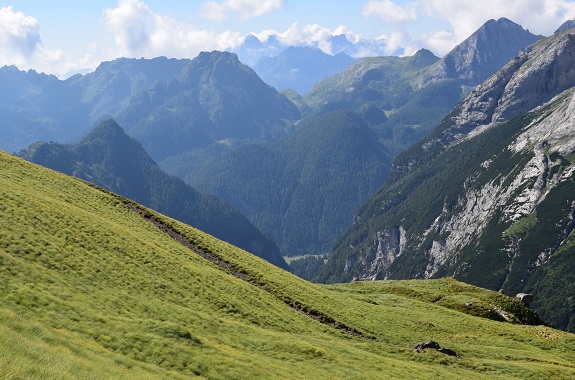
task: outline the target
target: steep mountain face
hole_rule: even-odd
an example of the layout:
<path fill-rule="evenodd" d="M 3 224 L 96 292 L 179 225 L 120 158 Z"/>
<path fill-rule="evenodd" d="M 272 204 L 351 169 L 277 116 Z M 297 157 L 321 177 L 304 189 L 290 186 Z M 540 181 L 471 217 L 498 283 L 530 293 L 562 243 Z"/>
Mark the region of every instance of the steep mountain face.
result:
<path fill-rule="evenodd" d="M 575 290 L 572 279 L 575 249 L 573 229 L 575 225 L 575 137 L 573 130 L 575 124 L 574 73 L 572 63 L 575 58 L 575 36 L 567 31 L 541 41 L 512 61 L 468 96 L 427 139 L 398 157 L 389 180 L 376 196 L 360 209 L 354 224 L 340 240 L 320 280 L 329 282 L 357 279 L 401 278 L 427 278 L 451 275 L 475 284 L 512 294 L 522 291 L 535 293 L 534 307 L 549 323 L 575 332 L 575 306 L 571 298 Z"/>
<path fill-rule="evenodd" d="M 108 120 L 97 127 L 78 144 L 66 145 L 55 143 L 36 143 L 20 153 L 23 158 L 46 167 L 92 182 L 111 191 L 125 196 L 158 211 L 204 231 L 257 255 L 282 268 L 288 268 L 280 254 L 277 245 L 264 236 L 239 212 L 218 199 L 199 192 L 179 179 L 168 175 L 159 168 L 138 142 L 126 135 L 121 127 L 114 120 Z"/>
<path fill-rule="evenodd" d="M 323 78 L 341 72 L 348 66 L 356 60 L 342 52 L 332 56 L 323 52 L 319 48 L 305 47 L 296 47 L 292 46 L 283 51 L 276 57 L 265 58 L 259 61 L 253 68 L 262 80 L 279 90 L 292 89 L 300 94 L 304 94 Z"/>
<path fill-rule="evenodd" d="M 505 18 L 501 18 L 497 20 L 489 20 L 474 33 L 430 68 L 420 80 L 418 86 L 423 87 L 444 79 L 456 79 L 462 86 L 473 87 L 485 80 L 503 66 L 523 49 L 544 37 L 535 35 L 524 29 L 519 25 Z"/>
<path fill-rule="evenodd" d="M 216 195 L 239 209 L 260 229 L 277 241 L 283 253 L 291 255 L 326 252 L 332 248 L 335 241 L 349 223 L 355 210 L 378 188 L 387 176 L 391 155 L 377 142 L 377 135 L 358 117 L 352 111 L 339 111 L 310 120 L 300 125 L 295 133 L 286 139 L 272 144 L 244 146 L 213 161 L 186 179 L 191 184 L 201 190 Z"/>
<path fill-rule="evenodd" d="M 132 98 L 130 102 L 117 116 L 118 122 L 125 126 L 128 133 L 139 140 L 154 159 L 159 160 L 211 146 L 215 147 L 232 145 L 237 141 L 270 141 L 286 135 L 294 121 L 300 118 L 299 109 L 284 96 L 262 81 L 252 69 L 240 63 L 235 54 L 214 51 L 210 53 L 202 53 L 183 69 L 178 76 L 167 82 L 159 82 L 151 88 Z"/>

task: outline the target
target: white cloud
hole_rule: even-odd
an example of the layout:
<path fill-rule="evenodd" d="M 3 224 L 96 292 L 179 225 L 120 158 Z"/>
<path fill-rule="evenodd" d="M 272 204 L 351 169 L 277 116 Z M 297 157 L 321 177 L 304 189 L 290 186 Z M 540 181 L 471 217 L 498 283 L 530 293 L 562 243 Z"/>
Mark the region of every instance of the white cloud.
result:
<path fill-rule="evenodd" d="M 457 41 L 453 32 L 449 31 L 439 30 L 441 31 L 436 31 L 419 36 L 415 39 L 419 42 L 419 45 L 424 47 L 441 56 L 446 54 L 456 46 L 459 41 Z"/>
<path fill-rule="evenodd" d="M 384 21 L 394 23 L 400 23 L 414 21 L 417 19 L 417 9 L 413 3 L 406 4 L 404 7 L 396 4 L 390 0 L 369 0 L 364 6 L 362 13 L 365 16 L 371 16 L 373 15 L 381 17 Z"/>
<path fill-rule="evenodd" d="M 155 17 L 151 11 L 145 4 L 138 0 L 119 0 L 117 7 L 112 9 L 105 9 L 104 12 L 105 21 L 111 30 L 115 35 L 117 44 L 126 51 L 135 52 L 146 49 L 150 43 L 150 34 L 154 26 Z"/>
<path fill-rule="evenodd" d="M 283 7 L 284 0 L 226 0 L 222 1 L 207 1 L 202 4 L 202 7 L 204 11 L 203 16 L 208 19 L 215 21 L 223 21 L 227 19 L 229 13 L 236 12 L 244 19 L 260 17 L 274 11 L 281 10 Z"/>
<path fill-rule="evenodd" d="M 471 2 L 459 0 L 420 0 L 421 6 L 429 16 L 444 19 L 453 27 L 453 33 L 458 41 L 465 39 L 489 19 L 496 19 L 505 17 L 529 29 L 534 33 L 550 35 L 566 20 L 575 18 L 575 3 L 562 0 L 484 0 Z"/>
<path fill-rule="evenodd" d="M 442 30 L 432 29 L 414 34 L 404 35 L 401 39 L 407 52 L 413 49 L 405 46 L 413 46 L 417 45 L 428 48 L 438 55 L 443 55 L 472 34 L 483 24 L 490 19 L 497 19 L 505 17 L 521 25 L 536 34 L 551 35 L 564 21 L 575 18 L 575 3 L 567 0 L 484 0 L 478 1 L 456 0 L 416 0 L 403 5 L 397 5 L 398 1 L 388 0 L 370 0 L 365 3 L 363 10 L 363 16 L 378 16 L 387 23 L 400 24 L 404 33 L 416 28 L 411 28 L 417 22 L 419 29 L 431 20 L 437 21 L 429 24 L 436 26 L 437 22 L 446 24 L 447 28 Z M 393 38 L 389 40 L 390 45 L 397 45 Z"/>
<path fill-rule="evenodd" d="M 307 25 L 301 28 L 297 23 L 293 23 L 285 32 L 276 34 L 279 41 L 288 46 L 292 45 L 317 46 L 323 51 L 331 55 L 331 46 L 329 42 L 329 39 L 333 33 L 328 29 L 316 24 Z"/>
<path fill-rule="evenodd" d="M 7 65 L 15 65 L 21 69 L 34 69 L 51 73 L 64 74 L 64 62 L 66 59 L 62 50 L 51 50 L 44 47 L 42 41 L 39 22 L 36 18 L 18 11 L 14 11 L 12 6 L 0 7 L 0 66 Z"/>
<path fill-rule="evenodd" d="M 38 50 L 41 45 L 41 39 L 39 29 L 39 23 L 35 18 L 20 12 L 14 12 L 12 5 L 0 8 L 0 58 L 3 62 L 11 56 L 17 61 L 24 60 L 34 55 Z"/>
<path fill-rule="evenodd" d="M 155 13 L 140 0 L 119 0 L 116 8 L 104 10 L 104 19 L 110 31 L 115 35 L 116 47 L 109 52 L 109 56 L 147 57 L 149 58 L 162 55 L 178 58 L 187 58 L 196 56 L 201 50 L 225 50 L 236 46 L 242 42 L 243 37 L 240 33 L 228 31 L 221 33 L 194 28 L 171 17 Z"/>

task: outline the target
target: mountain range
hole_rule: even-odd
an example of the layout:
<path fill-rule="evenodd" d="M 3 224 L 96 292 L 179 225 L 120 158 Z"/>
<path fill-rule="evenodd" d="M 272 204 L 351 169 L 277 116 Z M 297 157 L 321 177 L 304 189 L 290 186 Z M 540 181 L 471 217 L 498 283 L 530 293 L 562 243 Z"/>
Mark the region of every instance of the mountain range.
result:
<path fill-rule="evenodd" d="M 174 166 L 167 161 L 160 163 L 166 170 L 183 178 L 197 188 L 220 197 L 244 213 L 257 227 L 277 241 L 284 255 L 317 254 L 328 252 L 351 222 L 355 211 L 386 179 L 395 156 L 428 134 L 468 91 L 472 84 L 477 85 L 499 69 L 498 61 L 511 59 L 530 43 L 540 39 L 507 19 L 488 22 L 445 57 L 440 59 L 427 50 L 421 50 L 411 57 L 376 57 L 357 60 L 341 73 L 325 78 L 300 98 L 308 107 L 307 116 L 299 123 L 294 134 L 283 141 L 263 147 L 259 145 L 242 147 L 208 161 L 200 171 L 190 167 Z M 446 77 L 443 72 L 437 74 L 437 68 L 455 60 L 460 70 L 478 73 L 465 78 L 456 73 Z M 507 48 L 503 48 L 506 34 L 511 42 Z M 482 59 L 463 59 L 469 56 Z"/>
<path fill-rule="evenodd" d="M 264 141 L 287 135 L 293 121 L 300 119 L 299 110 L 285 97 L 260 80 L 253 70 L 240 63 L 234 54 L 219 52 L 201 54 L 193 60 L 179 60 L 162 57 L 149 60 L 124 58 L 101 64 L 94 72 L 84 75 L 77 75 L 62 81 L 55 77 L 30 71 L 24 72 L 12 67 L 0 68 L 0 83 L 6 91 L 0 101 L 4 116 L 0 149 L 15 152 L 38 140 L 64 142 L 76 142 L 101 122 L 112 117 L 122 124 L 128 133 L 139 140 L 155 160 L 211 146 L 226 146 L 237 140 Z"/>
<path fill-rule="evenodd" d="M 531 45 L 468 95 L 429 136 L 396 158 L 389 180 L 358 212 L 353 224 L 340 240 L 318 280 L 330 282 L 373 279 L 428 278 L 451 276 L 473 284 L 514 295 L 519 292 L 531 293 L 536 297 L 532 305 L 545 320 L 560 328 L 575 332 L 575 305 L 572 301 L 575 283 L 573 276 L 573 234 L 575 214 L 575 186 L 573 159 L 575 152 L 574 118 L 575 58 L 575 34 L 571 28 Z"/>
<path fill-rule="evenodd" d="M 381 279 L 430 278 L 449 276 L 511 295 L 521 291 L 535 294 L 534 308 L 553 325 L 573 332 L 572 271 L 573 190 L 572 93 L 575 83 L 573 30 L 566 23 L 552 36 L 542 39 L 505 18 L 489 21 L 442 59 L 424 48 L 410 57 L 373 57 L 356 60 L 343 71 L 323 79 L 303 94 L 287 90 L 280 93 L 230 52 L 206 52 L 191 60 L 121 60 L 105 63 L 93 73 L 72 77 L 65 81 L 31 71 L 22 72 L 10 66 L 0 69 L 2 122 L 2 147 L 21 148 L 36 140 L 74 141 L 70 146 L 50 143 L 32 145 L 26 155 L 67 168 L 72 173 L 129 195 L 157 208 L 178 209 L 174 193 L 209 199 L 159 170 L 153 160 L 164 170 L 183 179 L 197 189 L 221 198 L 232 207 L 210 198 L 223 217 L 231 213 L 244 222 L 234 206 L 278 246 L 244 223 L 278 260 L 277 246 L 283 255 L 324 254 L 336 246 L 315 281 L 328 282 Z M 126 135 L 113 121 L 105 123 L 113 133 L 99 140 L 101 129 L 81 140 L 94 126 L 111 116 L 125 128 Z M 106 149 L 105 145 L 117 138 L 133 148 Z M 141 160 L 149 170 L 127 165 Z M 177 192 L 161 188 L 164 181 Z M 137 148 L 126 134 L 138 140 Z"/>
<path fill-rule="evenodd" d="M 261 80 L 253 70 L 242 64 L 234 54 L 217 52 L 203 53 L 192 60 L 173 60 L 165 58 L 150 60 L 123 59 L 104 63 L 93 73 L 72 77 L 65 81 L 31 72 L 14 72 L 20 83 L 13 96 L 4 97 L 4 106 L 27 123 L 7 117 L 3 145 L 22 148 L 37 140 L 65 142 L 78 140 L 103 120 L 113 117 L 131 137 L 136 138 L 162 169 L 185 180 L 200 190 L 216 195 L 245 214 L 260 230 L 277 241 L 284 255 L 327 252 L 352 220 L 354 211 L 381 186 L 390 170 L 393 157 L 429 133 L 469 89 L 497 70 L 500 60 L 516 55 L 530 42 L 539 39 L 507 19 L 488 22 L 445 57 L 440 59 L 427 50 L 421 50 L 411 57 L 377 57 L 360 59 L 340 73 L 322 80 L 303 96 L 290 92 L 279 93 Z M 293 48 L 281 57 L 307 57 L 328 58 L 317 50 Z M 31 99 L 32 92 L 52 103 L 20 104 L 16 99 Z M 21 135 L 19 142 L 10 138 L 10 132 L 15 127 Z M 457 62 L 455 72 L 437 69 L 454 66 L 448 62 Z M 458 72 L 478 73 L 468 78 L 461 77 Z M 340 144 L 340 137 L 350 141 L 350 145 Z M 504 36 L 508 36 L 509 45 L 504 49 Z M 14 69 L 4 68 L 7 78 Z M 371 147 L 362 153 L 363 143 Z M 244 173 L 243 180 L 234 173 Z M 311 155 L 317 159 L 305 161 Z"/>
<path fill-rule="evenodd" d="M 344 34 L 324 36 L 322 40 L 316 40 L 303 46 L 298 46 L 304 49 L 321 49 L 326 54 L 335 56 L 341 53 L 353 57 L 379 56 L 391 54 L 390 53 L 385 39 L 372 39 L 361 36 L 348 36 Z M 279 56 L 280 54 L 294 45 L 293 43 L 286 42 L 281 35 L 274 34 L 260 38 L 250 33 L 241 44 L 231 50 L 231 52 L 236 53 L 240 60 L 251 67 L 255 67 L 261 62 L 267 59 Z M 391 52 L 392 55 L 398 55 L 403 54 L 403 49 L 399 48 L 395 51 Z"/>

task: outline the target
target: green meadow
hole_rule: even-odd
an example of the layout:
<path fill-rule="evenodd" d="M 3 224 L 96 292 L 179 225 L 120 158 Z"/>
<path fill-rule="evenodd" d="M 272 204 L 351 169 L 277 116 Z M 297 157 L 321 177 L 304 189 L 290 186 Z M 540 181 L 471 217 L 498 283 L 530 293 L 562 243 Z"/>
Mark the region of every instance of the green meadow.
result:
<path fill-rule="evenodd" d="M 26 162 L 0 152 L 0 379 L 337 379 L 434 378 L 477 379 L 510 378 L 522 379 L 575 378 L 575 335 L 541 325 L 536 315 L 511 298 L 446 278 L 437 280 L 362 282 L 324 286 L 308 283 L 250 254 L 192 228 L 81 181 Z M 455 351 L 462 357 L 447 356 L 431 348 L 420 354 L 413 349 L 418 342 L 431 340 Z"/>

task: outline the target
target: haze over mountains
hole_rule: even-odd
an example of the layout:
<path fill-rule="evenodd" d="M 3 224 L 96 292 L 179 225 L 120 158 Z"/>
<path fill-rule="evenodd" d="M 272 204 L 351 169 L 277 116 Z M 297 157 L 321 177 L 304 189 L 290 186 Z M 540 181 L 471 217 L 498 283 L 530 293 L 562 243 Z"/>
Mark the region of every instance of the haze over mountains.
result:
<path fill-rule="evenodd" d="M 229 52 L 206 52 L 191 60 L 118 60 L 102 64 L 96 72 L 60 81 L 50 76 L 3 67 L 0 71 L 0 83 L 5 89 L 0 106 L 5 115 L 0 148 L 14 151 L 38 140 L 77 141 L 102 120 L 112 117 L 139 144 L 137 157 L 145 157 L 160 183 L 168 180 L 151 161 L 200 190 L 218 197 L 243 213 L 258 230 L 276 242 L 282 255 L 321 254 L 335 249 L 316 281 L 329 282 L 391 278 L 428 278 L 448 275 L 495 290 L 503 288 L 505 292 L 532 291 L 536 296 L 534 307 L 556 326 L 573 331 L 575 310 L 568 296 L 572 291 L 571 270 L 573 204 L 572 193 L 573 130 L 571 96 L 574 79 L 572 30 L 566 24 L 551 38 L 538 37 L 508 19 L 490 20 L 442 59 L 424 48 L 410 57 L 382 56 L 359 59 L 342 68 L 347 56 L 328 56 L 315 50 L 293 48 L 258 64 L 262 74 L 279 80 L 278 73 L 306 73 L 298 69 L 323 60 L 334 62 L 333 71 L 340 71 L 319 81 L 306 92 L 278 91 Z M 132 169 L 114 174 L 97 153 L 87 160 L 92 171 L 82 171 L 84 158 L 76 156 L 86 141 L 77 145 L 37 144 L 27 152 L 41 163 L 34 149 L 75 173 L 97 177 L 110 189 L 121 189 Z M 290 76 L 286 82 L 308 84 L 326 72 L 308 72 L 304 77 Z M 562 292 L 543 298 L 560 281 L 565 281 Z M 129 148 L 116 162 L 130 162 Z"/>
<path fill-rule="evenodd" d="M 280 91 L 290 89 L 302 94 L 306 93 L 318 82 L 325 77 L 339 73 L 356 60 L 342 52 L 334 55 L 330 55 L 323 52 L 318 48 L 290 46 L 275 57 L 264 58 L 258 61 L 253 67 L 260 78 Z"/>
<path fill-rule="evenodd" d="M 351 57 L 360 57 L 389 55 L 388 48 L 385 41 L 378 41 L 378 39 L 363 38 L 360 36 L 354 36 L 349 38 L 344 34 L 322 36 L 321 40 L 304 47 L 304 49 L 320 49 L 326 54 L 336 56 L 342 53 Z M 275 34 L 270 35 L 261 39 L 250 33 L 241 44 L 232 50 L 242 62 L 252 67 L 256 66 L 261 62 L 269 58 L 277 57 L 292 45 L 287 42 L 282 42 L 283 38 Z M 397 51 L 391 53 L 390 55 L 399 55 L 402 49 L 399 47 Z"/>

